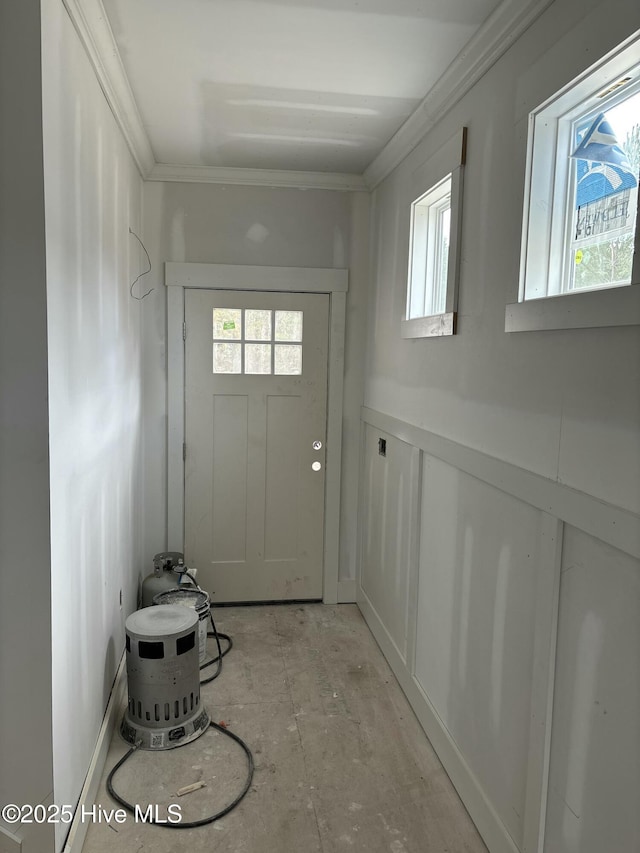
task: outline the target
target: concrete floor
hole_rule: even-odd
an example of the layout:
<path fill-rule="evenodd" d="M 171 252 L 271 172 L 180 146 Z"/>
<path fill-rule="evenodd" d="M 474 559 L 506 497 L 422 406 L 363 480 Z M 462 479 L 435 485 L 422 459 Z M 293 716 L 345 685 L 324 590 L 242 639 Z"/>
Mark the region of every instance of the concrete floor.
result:
<path fill-rule="evenodd" d="M 90 823 L 82 853 L 209 851 L 220 853 L 331 853 L 341 851 L 380 853 L 486 853 L 486 849 L 355 605 L 328 606 L 312 604 L 223 608 L 216 609 L 217 628 L 233 636 L 234 646 L 218 679 L 202 689 L 202 699 L 216 722 L 223 721 L 252 747 L 256 768 L 252 787 L 240 806 L 216 823 L 199 829 L 174 830 L 138 824 L 131 815 L 124 824 Z M 184 821 L 198 820 L 226 805 L 241 787 L 247 766 L 243 752 L 229 739 L 211 729 L 193 743 L 169 752 L 139 752 L 117 773 L 115 787 L 125 799 L 142 805 L 180 803 Z M 106 775 L 127 747 L 115 734 L 96 802 L 106 810 L 115 807 L 104 787 Z M 186 796 L 175 798 L 176 789 L 202 779 L 208 786 Z"/>

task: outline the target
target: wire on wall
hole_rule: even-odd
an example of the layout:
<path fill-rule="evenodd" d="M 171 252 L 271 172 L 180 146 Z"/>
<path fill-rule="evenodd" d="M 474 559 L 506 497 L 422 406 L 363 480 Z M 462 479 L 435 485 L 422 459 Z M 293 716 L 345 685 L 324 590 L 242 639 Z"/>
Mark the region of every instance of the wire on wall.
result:
<path fill-rule="evenodd" d="M 135 299 L 140 301 L 150 294 L 154 289 L 153 287 L 141 296 L 137 296 L 133 293 L 133 289 L 136 283 L 145 275 L 151 271 L 152 267 L 149 255 L 145 246 L 137 234 L 129 227 L 129 233 L 135 237 L 144 251 L 147 259 L 148 268 L 137 276 L 130 286 L 130 295 Z"/>

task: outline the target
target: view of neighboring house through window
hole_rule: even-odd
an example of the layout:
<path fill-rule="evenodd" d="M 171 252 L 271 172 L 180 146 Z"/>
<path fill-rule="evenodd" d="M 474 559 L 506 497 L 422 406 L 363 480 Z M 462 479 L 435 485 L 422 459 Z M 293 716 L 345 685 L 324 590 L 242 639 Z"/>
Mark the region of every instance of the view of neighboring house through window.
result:
<path fill-rule="evenodd" d="M 640 40 L 636 40 L 597 65 L 532 112 L 530 118 L 529 149 L 519 302 L 606 289 L 611 291 L 639 282 L 640 268 L 634 269 L 634 245 L 637 239 L 638 189 L 640 165 Z"/>
<path fill-rule="evenodd" d="M 628 78 L 617 83 L 612 92 L 599 94 L 603 101 L 609 95 L 610 103 L 594 115 L 594 110 L 574 120 L 572 127 L 572 142 L 569 197 L 571 209 L 567 219 L 567 232 L 564 273 L 561 292 L 628 285 L 631 281 L 638 201 L 638 179 L 640 171 L 640 88 L 626 95 L 627 85 L 632 81 Z"/>

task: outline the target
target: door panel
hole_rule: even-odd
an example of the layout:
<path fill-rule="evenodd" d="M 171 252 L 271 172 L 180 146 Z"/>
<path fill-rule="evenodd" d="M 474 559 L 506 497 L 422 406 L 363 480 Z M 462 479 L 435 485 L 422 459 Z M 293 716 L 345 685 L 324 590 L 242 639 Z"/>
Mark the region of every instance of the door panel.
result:
<path fill-rule="evenodd" d="M 198 567 L 200 584 L 211 593 L 214 602 L 314 599 L 322 598 L 326 414 L 329 299 L 327 295 L 190 290 L 185 291 L 186 342 L 185 355 L 185 556 L 188 564 Z"/>
<path fill-rule="evenodd" d="M 245 525 L 247 506 L 248 430 L 249 401 L 247 396 L 217 395 L 212 400 L 213 409 L 212 428 L 213 453 L 212 468 L 216 473 L 216 477 L 211 477 L 212 491 L 211 557 L 213 562 L 243 562 L 246 556 Z"/>
<path fill-rule="evenodd" d="M 267 449 L 265 520 L 265 560 L 270 561 L 281 559 L 295 560 L 298 556 L 298 526 L 290 523 L 289 519 L 297 517 L 297 481 L 301 474 L 299 457 L 300 409 L 301 397 L 272 396 L 267 401 Z"/>

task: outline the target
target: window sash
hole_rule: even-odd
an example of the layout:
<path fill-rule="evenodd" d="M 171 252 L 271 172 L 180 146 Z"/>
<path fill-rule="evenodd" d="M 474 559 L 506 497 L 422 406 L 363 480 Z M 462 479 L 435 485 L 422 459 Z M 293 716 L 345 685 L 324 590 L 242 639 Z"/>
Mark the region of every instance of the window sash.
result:
<path fill-rule="evenodd" d="M 446 283 L 439 274 L 442 264 L 443 213 L 451 208 L 452 175 L 449 174 L 411 204 L 411 216 L 410 254 L 407 311 L 407 319 L 415 319 L 445 312 Z"/>
<path fill-rule="evenodd" d="M 640 92 L 640 64 L 630 65 L 629 60 L 623 62 L 626 49 L 609 64 L 608 79 L 616 81 L 628 76 L 633 80 L 628 85 L 599 97 L 606 88 L 602 81 L 602 74 L 587 73 L 581 81 L 567 88 L 531 114 L 527 163 L 527 186 L 523 227 L 519 300 L 523 302 L 566 294 L 575 295 L 598 289 L 613 289 L 640 282 L 640 252 L 635 251 L 631 282 L 624 284 L 607 284 L 591 287 L 570 288 L 573 261 L 571 247 L 574 220 L 572 207 L 575 196 L 575 169 L 568 155 L 574 140 L 576 124 L 595 119 L 599 112 L 606 112 Z M 636 227 L 635 246 L 638 247 L 638 221 L 640 214 L 636 209 Z"/>

